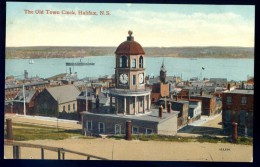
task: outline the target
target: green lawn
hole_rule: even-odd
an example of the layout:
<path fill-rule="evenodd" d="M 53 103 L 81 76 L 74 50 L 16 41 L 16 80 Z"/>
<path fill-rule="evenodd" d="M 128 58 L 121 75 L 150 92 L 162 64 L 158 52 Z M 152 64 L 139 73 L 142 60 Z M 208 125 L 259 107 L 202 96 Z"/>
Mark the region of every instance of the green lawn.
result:
<path fill-rule="evenodd" d="M 14 140 L 18 141 L 35 140 L 42 140 L 46 139 L 57 140 L 61 140 L 69 138 L 93 139 L 96 137 L 85 136 L 81 134 L 81 129 L 75 130 L 69 130 L 53 127 L 47 127 L 35 125 L 21 124 L 13 123 L 13 136 Z M 132 135 L 132 139 L 135 140 L 147 141 L 151 140 L 156 141 L 161 141 L 182 142 L 199 142 L 220 143 L 230 143 L 230 138 L 228 137 L 219 137 L 206 135 L 198 137 L 191 137 L 169 136 L 165 136 L 154 134 L 150 135 Z M 248 138 L 243 137 L 239 137 L 237 143 L 238 144 L 249 145 L 253 145 L 253 138 L 248 137 Z M 110 136 L 107 138 L 120 139 L 124 139 L 124 135 L 119 135 L 115 136 Z M 5 140 L 6 138 L 6 130 L 5 132 Z"/>
<path fill-rule="evenodd" d="M 154 134 L 152 135 L 132 135 L 132 139 L 134 140 L 149 141 L 161 141 L 180 142 L 199 142 L 220 143 L 230 143 L 231 141 L 229 137 L 219 137 L 206 135 L 198 137 L 189 137 L 171 136 L 165 136 Z M 238 137 L 238 140 L 236 144 L 251 145 L 253 145 L 253 139 L 249 137 L 248 138 L 242 137 Z M 119 139 L 124 139 L 124 136 L 122 135 L 118 135 L 116 136 L 110 136 L 110 138 Z"/>
<path fill-rule="evenodd" d="M 13 136 L 14 140 L 18 141 L 33 140 L 41 140 L 48 139 L 57 140 L 61 140 L 73 137 L 78 138 L 92 138 L 90 137 L 85 137 L 85 136 L 81 134 L 81 130 L 67 130 L 59 128 L 38 126 L 36 125 L 18 124 L 14 123 L 13 126 Z M 5 132 L 5 139 L 6 137 L 6 130 Z"/>

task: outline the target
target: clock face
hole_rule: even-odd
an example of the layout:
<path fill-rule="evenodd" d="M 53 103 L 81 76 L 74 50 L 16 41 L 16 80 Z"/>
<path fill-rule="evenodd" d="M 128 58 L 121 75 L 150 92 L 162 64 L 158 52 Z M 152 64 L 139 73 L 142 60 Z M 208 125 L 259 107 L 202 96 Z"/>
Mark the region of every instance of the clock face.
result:
<path fill-rule="evenodd" d="M 144 83 L 144 74 L 139 74 L 139 82 L 140 84 Z"/>
<path fill-rule="evenodd" d="M 119 76 L 119 80 L 121 84 L 127 84 L 128 82 L 128 75 L 126 74 L 122 74 Z"/>

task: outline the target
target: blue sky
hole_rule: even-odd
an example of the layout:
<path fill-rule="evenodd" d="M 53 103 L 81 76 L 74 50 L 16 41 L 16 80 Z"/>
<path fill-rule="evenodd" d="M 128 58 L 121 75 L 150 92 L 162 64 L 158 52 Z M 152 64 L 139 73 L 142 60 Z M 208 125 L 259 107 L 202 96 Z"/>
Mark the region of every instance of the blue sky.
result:
<path fill-rule="evenodd" d="M 136 41 L 137 41 L 143 46 L 171 47 L 178 46 L 237 46 L 254 47 L 254 34 L 255 10 L 254 6 L 232 5 L 170 5 L 148 4 L 117 4 L 113 3 L 109 4 L 85 3 L 53 3 L 7 2 L 6 37 L 6 46 L 117 46 L 126 39 L 128 29 L 132 31 Z M 79 12 L 77 10 L 88 11 L 109 11 L 111 15 L 107 16 L 73 15 L 66 15 L 62 14 L 56 15 L 50 15 L 46 14 L 46 10 L 62 11 L 62 10 Z M 43 10 L 45 14 L 24 14 L 26 9 L 33 11 L 38 10 Z"/>

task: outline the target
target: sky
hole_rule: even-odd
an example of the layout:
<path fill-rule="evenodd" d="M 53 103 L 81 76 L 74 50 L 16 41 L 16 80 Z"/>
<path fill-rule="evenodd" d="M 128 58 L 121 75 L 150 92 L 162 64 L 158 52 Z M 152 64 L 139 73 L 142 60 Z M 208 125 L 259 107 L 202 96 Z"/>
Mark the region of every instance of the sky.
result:
<path fill-rule="evenodd" d="M 21 2 L 7 2 L 6 17 L 6 47 L 25 46 L 117 46 L 122 42 L 126 40 L 128 30 L 132 30 L 134 39 L 144 47 L 171 47 L 194 46 L 231 46 L 254 47 L 255 19 L 255 6 L 251 5 L 180 5 L 172 4 L 168 5 L 158 4 L 131 4 L 123 3 L 119 4 L 113 3 L 46 3 Z M 97 12 L 97 15 L 79 15 L 77 11 L 86 11 Z M 48 14 L 47 10 L 60 12 L 60 14 Z M 108 11 L 110 15 L 100 15 L 100 11 Z M 61 12 L 75 12 L 75 14 L 64 14 Z M 33 14 L 26 13 L 25 10 L 31 10 Z M 38 14 L 37 11 L 43 11 L 43 14 Z"/>

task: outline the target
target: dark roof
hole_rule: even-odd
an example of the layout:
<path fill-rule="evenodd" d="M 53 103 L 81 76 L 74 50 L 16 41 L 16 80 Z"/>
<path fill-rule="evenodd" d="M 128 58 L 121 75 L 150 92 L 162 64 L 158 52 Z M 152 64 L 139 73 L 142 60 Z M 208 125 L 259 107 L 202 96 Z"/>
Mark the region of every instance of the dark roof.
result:
<path fill-rule="evenodd" d="M 143 54 L 141 55 L 145 54 L 145 53 L 142 47 L 138 42 L 134 41 L 134 37 L 130 35 L 132 35 L 132 33 L 129 33 L 129 36 L 127 37 L 127 41 L 121 43 L 117 48 L 115 52 L 115 54 L 120 55 L 125 55 L 123 54 L 130 55 L 138 55 Z"/>
<path fill-rule="evenodd" d="M 25 90 L 25 102 L 28 103 L 29 103 L 36 92 L 36 90 Z M 14 100 L 16 102 L 24 102 L 23 90 L 20 90 L 18 94 Z"/>
<path fill-rule="evenodd" d="M 161 71 L 166 72 L 166 67 L 165 69 L 164 61 L 161 66 L 160 72 Z"/>

